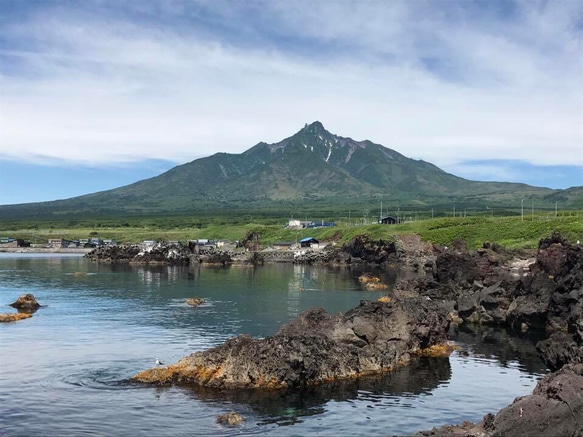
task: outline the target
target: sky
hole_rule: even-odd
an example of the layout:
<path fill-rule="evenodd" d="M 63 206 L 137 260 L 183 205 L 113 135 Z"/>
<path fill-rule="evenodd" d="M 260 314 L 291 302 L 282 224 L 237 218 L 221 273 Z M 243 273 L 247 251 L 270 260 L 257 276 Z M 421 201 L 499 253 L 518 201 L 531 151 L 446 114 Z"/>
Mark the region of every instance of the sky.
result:
<path fill-rule="evenodd" d="M 109 0 L 0 0 L 0 204 L 56 199 L 111 188 L 157 174 L 178 164 L 218 152 L 240 153 L 261 141 L 275 142 L 293 134 L 306 124 L 319 119 L 330 132 L 356 139 L 370 139 L 413 158 L 427 160 L 454 174 L 472 179 L 515 181 L 555 188 L 583 185 L 583 2 L 578 0 L 526 1 L 471 0 L 335 1 Z"/>

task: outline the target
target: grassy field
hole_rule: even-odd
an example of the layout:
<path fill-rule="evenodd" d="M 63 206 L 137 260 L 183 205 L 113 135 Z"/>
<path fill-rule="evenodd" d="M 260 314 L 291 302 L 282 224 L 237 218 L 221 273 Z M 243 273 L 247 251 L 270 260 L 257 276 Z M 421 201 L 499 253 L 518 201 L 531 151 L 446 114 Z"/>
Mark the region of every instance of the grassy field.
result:
<path fill-rule="evenodd" d="M 441 245 L 449 245 L 453 239 L 462 237 L 470 248 L 478 248 L 486 241 L 499 243 L 507 248 L 522 248 L 535 247 L 540 239 L 555 230 L 561 231 L 573 241 L 583 240 L 583 214 L 573 214 L 557 217 L 539 216 L 525 218 L 523 222 L 520 217 L 494 217 L 440 218 L 393 225 L 351 225 L 340 223 L 335 227 L 296 231 L 285 229 L 282 225 L 271 222 L 240 224 L 230 224 L 223 220 L 201 224 L 185 223 L 172 218 L 130 223 L 101 222 L 97 224 L 90 225 L 79 223 L 74 226 L 67 226 L 51 223 L 50 227 L 43 228 L 42 223 L 33 225 L 19 226 L 19 223 L 0 224 L 0 236 L 7 236 L 25 239 L 32 242 L 42 243 L 51 238 L 77 239 L 98 236 L 104 239 L 112 238 L 122 242 L 139 242 L 145 240 L 174 240 L 185 241 L 198 238 L 241 240 L 249 230 L 260 234 L 262 244 L 269 244 L 279 241 L 295 241 L 309 236 L 324 240 L 347 241 L 357 235 L 364 234 L 376 239 L 383 238 L 387 239 L 394 235 L 412 233 L 420 235 L 424 240 Z"/>

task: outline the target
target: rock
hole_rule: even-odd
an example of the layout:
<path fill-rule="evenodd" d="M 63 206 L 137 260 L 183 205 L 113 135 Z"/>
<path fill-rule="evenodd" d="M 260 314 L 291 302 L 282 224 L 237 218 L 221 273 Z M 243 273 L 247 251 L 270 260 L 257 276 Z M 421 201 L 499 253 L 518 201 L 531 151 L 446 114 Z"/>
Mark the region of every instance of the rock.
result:
<path fill-rule="evenodd" d="M 446 312 L 436 304 L 425 299 L 393 300 L 387 303 L 362 301 L 360 306 L 334 316 L 321 309 L 310 309 L 280 329 L 276 335 L 258 340 L 244 334 L 229 340 L 217 347 L 190 355 L 167 368 L 154 368 L 137 374 L 133 379 L 142 382 L 160 384 L 178 382 L 225 389 L 303 387 L 340 378 L 356 377 L 367 374 L 387 371 L 407 362 L 414 356 L 432 346 L 446 343 L 449 325 Z"/>
<path fill-rule="evenodd" d="M 555 332 L 547 339 L 537 343 L 537 349 L 544 363 L 548 366 L 551 371 L 555 371 L 570 363 L 583 363 L 583 345 L 579 344 L 570 333 L 563 332 Z"/>
<path fill-rule="evenodd" d="M 448 320 L 452 323 L 456 325 L 459 325 L 463 323 L 463 320 L 459 315 L 457 311 L 452 311 L 448 313 Z"/>
<path fill-rule="evenodd" d="M 453 240 L 451 244 L 453 249 L 454 250 L 458 252 L 467 252 L 467 245 L 465 241 L 461 238 L 457 238 Z"/>
<path fill-rule="evenodd" d="M 26 294 L 18 297 L 16 301 L 9 305 L 19 310 L 26 311 L 35 311 L 41 306 L 32 294 Z"/>
<path fill-rule="evenodd" d="M 446 250 L 438 255 L 433 277 L 399 282 L 393 293 L 398 296 L 425 296 L 438 301 L 450 311 L 455 309 L 464 321 L 473 323 L 507 325 L 519 330 L 525 327 L 544 327 L 552 331 L 567 329 L 567 320 L 581 313 L 583 306 L 583 249 L 556 236 L 542 240 L 535 263 L 529 266 L 530 273 L 519 277 L 509 275 L 513 266 L 509 254 L 499 250 L 495 253 L 491 248 L 495 246 L 488 244 L 486 249 L 481 249 L 476 252 L 457 252 Z"/>
<path fill-rule="evenodd" d="M 196 307 L 204 303 L 205 302 L 204 299 L 200 298 L 189 298 L 187 299 L 186 299 L 185 303 L 191 306 Z"/>
<path fill-rule="evenodd" d="M 220 265 L 224 266 L 233 262 L 231 255 L 229 253 L 221 251 L 211 251 L 207 254 L 200 256 L 200 260 L 203 264 L 212 265 Z"/>
<path fill-rule="evenodd" d="M 189 264 L 193 255 L 191 251 L 188 247 L 167 242 L 160 242 L 151 246 L 147 246 L 132 244 L 110 245 L 98 247 L 84 256 L 91 261 L 115 263 L 154 264 L 180 264 L 185 265 Z"/>
<path fill-rule="evenodd" d="M 386 240 L 374 240 L 365 235 L 360 235 L 347 242 L 341 249 L 348 254 L 352 260 L 352 258 L 371 264 L 380 264 L 389 261 L 391 255 L 396 255 L 397 251 L 397 248 L 394 241 Z"/>
<path fill-rule="evenodd" d="M 3 314 L 0 314 L 0 323 L 5 323 L 12 322 L 32 317 L 32 314 L 26 313 L 7 313 Z"/>
<path fill-rule="evenodd" d="M 446 426 L 428 431 L 422 431 L 416 436 L 470 436 L 501 437 L 505 436 L 530 437 L 583 436 L 583 364 L 567 366 L 555 373 L 549 374 L 539 381 L 536 387 L 531 395 L 518 398 L 511 404 L 495 415 L 489 414 L 478 425 L 467 422 L 456 426 Z"/>
<path fill-rule="evenodd" d="M 91 261 L 113 263 L 129 263 L 140 253 L 141 249 L 139 245 L 133 244 L 121 244 L 117 245 L 99 246 L 84 256 Z"/>
<path fill-rule="evenodd" d="M 371 274 L 365 273 L 366 274 L 362 274 L 359 278 L 359 281 L 365 283 L 376 283 L 380 281 L 380 278 L 375 276 Z"/>
<path fill-rule="evenodd" d="M 217 423 L 222 424 L 229 426 L 237 426 L 243 423 L 244 419 L 241 415 L 235 412 L 228 412 L 230 413 L 223 414 L 218 416 L 216 420 Z"/>
<path fill-rule="evenodd" d="M 366 288 L 369 290 L 375 290 L 388 289 L 388 285 L 378 282 L 370 282 L 366 284 Z"/>

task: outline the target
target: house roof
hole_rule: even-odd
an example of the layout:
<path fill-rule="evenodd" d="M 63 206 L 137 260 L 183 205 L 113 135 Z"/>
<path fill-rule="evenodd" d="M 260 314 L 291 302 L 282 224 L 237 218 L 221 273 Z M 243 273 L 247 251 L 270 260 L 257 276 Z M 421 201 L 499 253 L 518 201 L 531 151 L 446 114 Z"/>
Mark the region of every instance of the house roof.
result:
<path fill-rule="evenodd" d="M 314 241 L 318 242 L 318 240 L 312 237 L 308 237 L 301 239 L 300 242 L 305 242 Z"/>

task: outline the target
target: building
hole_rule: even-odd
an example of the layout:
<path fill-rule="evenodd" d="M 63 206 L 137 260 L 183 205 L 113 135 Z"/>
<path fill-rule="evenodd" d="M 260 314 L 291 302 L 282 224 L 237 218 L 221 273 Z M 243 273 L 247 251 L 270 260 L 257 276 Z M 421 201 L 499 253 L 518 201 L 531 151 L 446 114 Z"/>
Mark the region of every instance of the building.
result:
<path fill-rule="evenodd" d="M 4 244 L 11 243 L 15 240 L 14 239 L 10 237 L 0 237 L 0 244 Z"/>
<path fill-rule="evenodd" d="M 48 247 L 53 248 L 63 248 L 68 247 L 68 241 L 64 239 L 58 238 L 60 239 L 49 239 L 48 242 Z"/>
<path fill-rule="evenodd" d="M 311 222 L 309 226 L 306 227 L 310 228 L 327 227 L 332 227 L 337 225 L 333 222 L 324 222 L 322 219 L 321 221 L 317 221 Z"/>
<path fill-rule="evenodd" d="M 378 221 L 379 224 L 388 224 L 390 225 L 399 223 L 399 219 L 396 217 L 391 215 L 388 215 L 381 217 Z"/>
<path fill-rule="evenodd" d="M 290 250 L 295 243 L 293 242 L 278 242 L 274 244 L 274 248 L 277 250 Z"/>
<path fill-rule="evenodd" d="M 116 245 L 117 243 L 117 241 L 113 239 L 104 239 L 103 242 L 104 245 Z"/>
<path fill-rule="evenodd" d="M 303 248 L 319 248 L 319 240 L 316 239 L 312 237 L 307 237 L 300 240 L 300 246 Z"/>
<path fill-rule="evenodd" d="M 313 222 L 311 221 L 304 221 L 291 219 L 288 223 L 287 228 L 297 230 L 301 229 L 305 229 L 313 226 Z"/>
<path fill-rule="evenodd" d="M 5 243 L 2 244 L 3 247 L 10 247 L 14 248 L 21 247 L 30 247 L 30 242 L 26 242 L 25 240 L 21 239 L 11 239 L 12 241 Z"/>
<path fill-rule="evenodd" d="M 90 244 L 91 244 L 97 247 L 97 246 L 101 246 L 104 245 L 104 241 L 98 237 L 94 237 L 90 239 Z"/>

